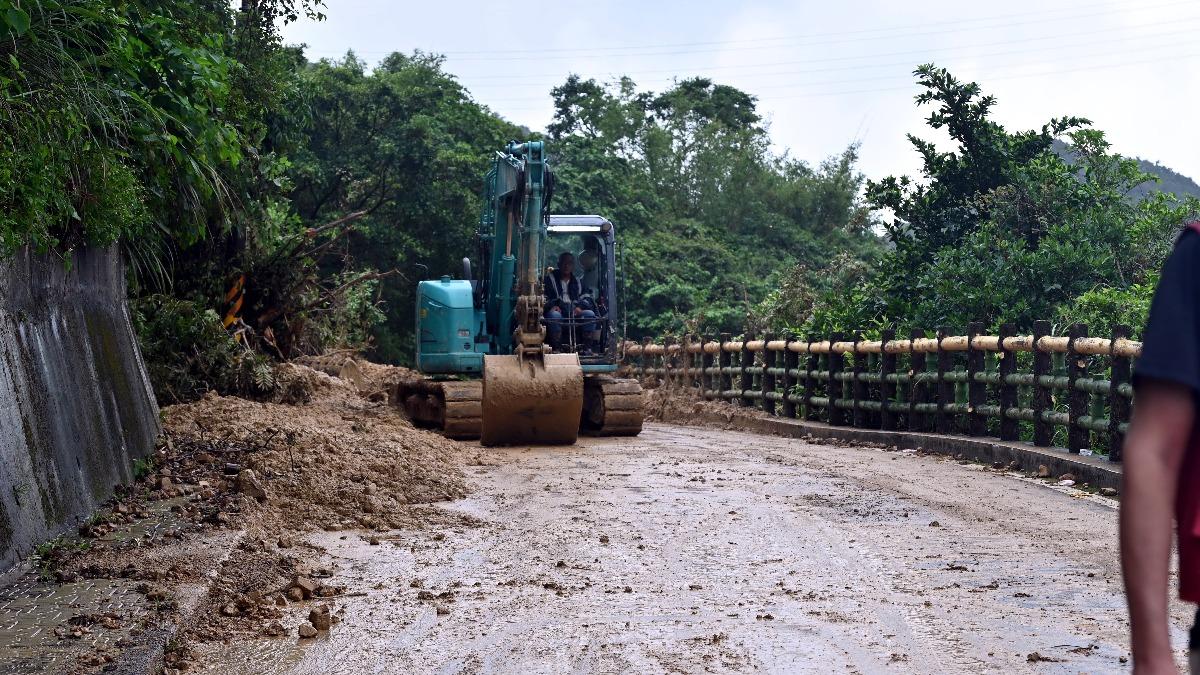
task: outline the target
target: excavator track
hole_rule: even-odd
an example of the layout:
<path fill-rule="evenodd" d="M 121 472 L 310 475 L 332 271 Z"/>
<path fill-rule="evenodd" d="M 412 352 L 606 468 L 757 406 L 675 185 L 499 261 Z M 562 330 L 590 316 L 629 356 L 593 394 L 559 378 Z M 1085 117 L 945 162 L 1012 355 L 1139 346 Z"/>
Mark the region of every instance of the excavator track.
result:
<path fill-rule="evenodd" d="M 602 375 L 585 377 L 584 394 L 584 407 L 580 430 L 585 434 L 593 436 L 635 436 L 642 430 L 644 411 L 644 404 L 641 386 L 637 380 Z"/>
<path fill-rule="evenodd" d="M 480 380 L 458 381 L 445 381 L 418 379 L 397 383 L 392 395 L 393 404 L 404 409 L 413 423 L 421 427 L 437 429 L 445 436 L 458 440 L 475 440 L 480 438 L 482 431 L 482 384 Z M 637 380 L 603 375 L 584 377 L 584 397 L 580 428 L 581 433 L 592 436 L 636 436 L 642 429 L 644 410 L 642 389 Z"/>
<path fill-rule="evenodd" d="M 482 427 L 482 382 L 478 380 L 461 381 L 417 379 L 397 383 L 392 399 L 393 404 L 404 409 L 413 423 L 419 426 L 438 429 L 447 437 L 459 440 L 471 440 L 480 438 Z"/>

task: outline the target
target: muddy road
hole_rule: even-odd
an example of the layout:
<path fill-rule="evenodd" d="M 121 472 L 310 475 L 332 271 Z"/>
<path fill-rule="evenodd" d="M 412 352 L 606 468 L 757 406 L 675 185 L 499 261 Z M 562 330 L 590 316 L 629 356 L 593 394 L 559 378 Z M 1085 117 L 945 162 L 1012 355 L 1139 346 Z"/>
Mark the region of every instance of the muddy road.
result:
<path fill-rule="evenodd" d="M 466 446 L 476 491 L 468 498 L 443 505 L 455 517 L 430 530 L 396 533 L 372 545 L 365 534 L 338 532 L 314 536 L 348 594 L 336 600 L 346 619 L 314 640 L 257 638 L 203 647 L 210 672 L 341 673 L 1071 672 L 1121 672 L 1128 669 L 1124 610 L 1115 546 L 1115 502 L 937 458 L 870 449 L 837 448 L 730 431 L 650 425 L 638 439 L 586 439 L 576 447 L 497 450 Z M 1183 611 L 1177 608 L 1175 639 L 1182 640 Z"/>

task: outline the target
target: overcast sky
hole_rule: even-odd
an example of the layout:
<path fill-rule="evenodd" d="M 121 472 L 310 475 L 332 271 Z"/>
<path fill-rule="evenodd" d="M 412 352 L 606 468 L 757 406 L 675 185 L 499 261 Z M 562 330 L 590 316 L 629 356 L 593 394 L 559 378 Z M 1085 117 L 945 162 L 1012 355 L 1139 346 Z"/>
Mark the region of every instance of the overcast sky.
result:
<path fill-rule="evenodd" d="M 1200 180 L 1200 144 L 1193 120 L 1199 98 L 1200 3 L 1193 0 L 1098 1 L 1012 0 L 1002 3 L 933 0 L 887 1 L 660 1 L 656 0 L 483 2 L 476 1 L 402 2 L 395 0 L 327 0 L 327 21 L 297 23 L 284 29 L 289 42 L 307 44 L 309 58 L 337 58 L 350 48 L 371 64 L 393 51 L 423 50 L 447 55 L 447 66 L 480 102 L 513 122 L 542 130 L 552 117 L 549 90 L 572 73 L 607 81 L 629 74 L 642 89 L 661 91 L 675 79 L 703 75 L 756 95 L 777 148 L 812 163 L 860 141 L 862 170 L 871 177 L 919 171 L 919 163 L 904 135 L 909 131 L 937 140 L 923 125 L 924 112 L 914 106 L 913 67 L 932 60 L 963 79 L 975 80 L 997 97 L 996 118 L 1010 129 L 1036 128 L 1054 116 L 1078 115 L 1092 119 L 1120 152 L 1154 160 Z"/>

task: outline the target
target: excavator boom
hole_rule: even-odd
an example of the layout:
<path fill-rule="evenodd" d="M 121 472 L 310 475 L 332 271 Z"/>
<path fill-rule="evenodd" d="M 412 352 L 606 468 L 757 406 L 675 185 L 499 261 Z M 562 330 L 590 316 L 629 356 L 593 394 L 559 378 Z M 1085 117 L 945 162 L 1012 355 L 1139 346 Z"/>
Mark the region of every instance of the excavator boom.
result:
<path fill-rule="evenodd" d="M 537 140 L 524 143 L 511 143 L 497 160 L 495 181 L 516 188 L 505 196 L 496 189 L 491 190 L 496 223 L 504 223 L 505 258 L 512 257 L 511 243 L 515 234 L 519 242 L 514 260 L 501 259 L 492 269 L 514 269 L 516 281 L 511 354 L 487 355 L 483 359 L 482 416 L 481 443 L 485 445 L 544 444 L 570 444 L 576 442 L 584 397 L 583 373 L 577 354 L 552 354 L 546 342 L 546 329 L 542 322 L 544 302 L 540 271 L 552 177 L 545 160 L 543 144 Z M 492 293 L 503 294 L 508 280 L 499 278 Z M 516 180 L 502 179 L 500 173 L 516 169 Z M 496 332 L 502 333 L 505 326 L 499 325 Z"/>

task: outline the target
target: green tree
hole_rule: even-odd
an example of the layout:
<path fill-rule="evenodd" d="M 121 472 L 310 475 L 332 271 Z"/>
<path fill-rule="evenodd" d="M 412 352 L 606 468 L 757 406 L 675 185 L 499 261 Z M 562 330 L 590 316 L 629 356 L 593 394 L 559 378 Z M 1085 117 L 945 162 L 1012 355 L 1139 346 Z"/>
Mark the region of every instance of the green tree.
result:
<path fill-rule="evenodd" d="M 624 248 L 626 303 L 631 337 L 680 329 L 685 323 L 708 330 L 741 331 L 761 299 L 777 286 L 782 273 L 800 262 L 806 274 L 819 275 L 839 251 L 856 258 L 878 249 L 867 211 L 857 197 L 864 179 L 855 169 L 856 147 L 816 167 L 773 153 L 752 96 L 701 77 L 681 81 L 662 93 L 640 92 L 629 77 L 607 85 L 573 76 L 552 91 L 557 115 L 549 128 L 558 180 L 556 211 L 601 213 L 614 221 Z"/>
<path fill-rule="evenodd" d="M 407 361 L 413 350 L 413 311 L 416 282 L 424 276 L 457 273 L 460 258 L 474 253 L 474 234 L 481 206 L 479 193 L 491 154 L 521 132 L 473 101 L 459 83 L 443 70 L 443 58 L 418 52 L 388 55 L 373 71 L 352 53 L 338 61 L 322 61 L 301 66 L 298 96 L 306 115 L 283 114 L 277 124 L 287 135 L 299 138 L 288 171 L 291 201 L 303 227 L 315 227 L 353 213 L 365 214 L 345 233 L 344 242 L 319 261 L 327 272 L 344 268 L 402 272 L 382 282 L 379 295 L 387 319 L 374 333 L 377 357 L 389 361 Z"/>
<path fill-rule="evenodd" d="M 873 330 L 888 325 L 928 329 L 944 325 L 964 328 L 968 322 L 1014 323 L 1027 329 L 1037 319 L 1088 320 L 1100 331 L 1106 331 L 1118 316 L 1138 327 L 1143 322 L 1148 288 L 1181 222 L 1199 203 L 1163 194 L 1149 199 L 1133 200 L 1130 193 L 1154 177 L 1141 171 L 1137 161 L 1112 153 L 1102 132 L 1089 127 L 1086 119 L 1071 117 L 1052 120 L 1039 130 L 1011 133 L 989 118 L 995 101 L 974 83 L 961 83 L 944 70 L 928 65 L 916 69 L 917 80 L 926 90 L 916 97 L 917 104 L 937 107 L 927 120 L 931 128 L 947 130 L 956 147 L 944 152 L 910 134 L 909 138 L 924 160 L 922 180 L 893 176 L 867 185 L 867 195 L 873 206 L 896 214 L 886 231 L 893 246 L 881 259 L 876 270 L 851 288 L 828 289 L 815 303 L 806 327 L 818 330 Z M 1052 150 L 1052 143 L 1061 136 L 1067 141 L 1071 162 Z M 1125 301 L 1135 310 L 1104 315 L 1104 310 Z"/>

